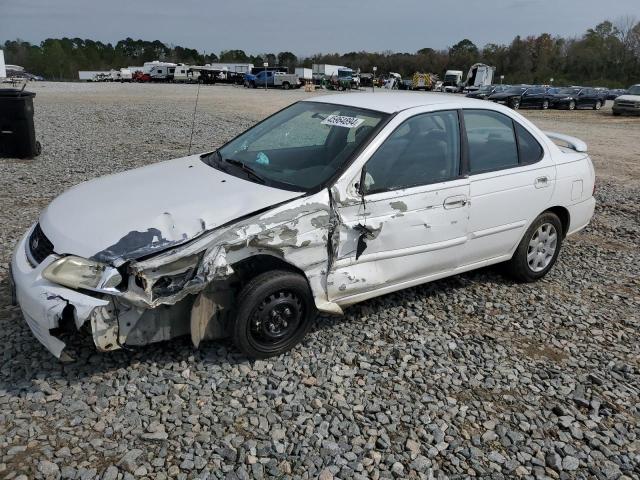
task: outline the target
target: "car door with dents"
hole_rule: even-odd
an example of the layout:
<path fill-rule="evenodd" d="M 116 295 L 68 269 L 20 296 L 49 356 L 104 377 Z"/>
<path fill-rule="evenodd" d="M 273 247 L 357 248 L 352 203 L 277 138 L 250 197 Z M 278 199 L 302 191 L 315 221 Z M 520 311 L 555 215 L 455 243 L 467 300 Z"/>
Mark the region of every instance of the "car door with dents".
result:
<path fill-rule="evenodd" d="M 458 112 L 452 110 L 418 114 L 407 119 L 396 128 L 367 160 L 361 178 L 361 200 L 350 205 L 338 205 L 337 212 L 342 222 L 337 248 L 341 253 L 333 264 L 328 279 L 328 294 L 331 299 L 338 299 L 378 290 L 392 291 L 408 283 L 455 268 L 467 236 L 469 182 L 461 173 L 461 142 Z"/>
<path fill-rule="evenodd" d="M 490 110 L 464 110 L 464 122 L 468 145 L 470 190 L 469 239 L 462 257 L 462 267 L 510 255 L 533 219 L 548 207 L 555 186 L 556 168 L 550 154 L 528 129 L 518 121 L 502 113 Z"/>

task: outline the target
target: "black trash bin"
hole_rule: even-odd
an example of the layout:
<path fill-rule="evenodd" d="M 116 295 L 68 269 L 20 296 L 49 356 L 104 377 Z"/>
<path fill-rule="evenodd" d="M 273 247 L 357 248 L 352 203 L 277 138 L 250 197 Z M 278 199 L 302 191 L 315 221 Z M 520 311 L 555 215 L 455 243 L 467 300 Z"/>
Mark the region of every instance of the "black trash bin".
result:
<path fill-rule="evenodd" d="M 25 158 L 31 158 L 40 154 L 40 144 L 36 140 L 35 136 L 33 100 L 35 93 L 13 89 L 0 89 L 0 157 Z"/>

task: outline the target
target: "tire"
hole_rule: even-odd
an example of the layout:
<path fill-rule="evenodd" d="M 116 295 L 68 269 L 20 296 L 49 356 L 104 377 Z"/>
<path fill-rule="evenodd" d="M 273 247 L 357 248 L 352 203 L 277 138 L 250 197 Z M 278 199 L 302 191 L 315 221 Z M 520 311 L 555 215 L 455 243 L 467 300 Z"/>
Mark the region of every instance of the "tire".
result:
<path fill-rule="evenodd" d="M 517 280 L 524 282 L 533 282 L 545 276 L 551 269 L 556 262 L 560 251 L 564 235 L 562 224 L 558 216 L 551 212 L 545 212 L 538 216 L 525 233 L 512 258 L 507 265 L 510 274 Z"/>
<path fill-rule="evenodd" d="M 596 110 L 600 110 L 602 105 L 600 100 L 598 100 L 594 105 L 593 109 Z"/>
<path fill-rule="evenodd" d="M 290 88 L 290 83 L 288 82 L 283 82 L 282 86 L 284 90 L 289 90 Z"/>
<path fill-rule="evenodd" d="M 614 116 L 621 116 L 621 113 L 619 112 L 615 112 L 614 110 L 613 115 Z"/>
<path fill-rule="evenodd" d="M 576 104 L 574 100 L 571 100 L 568 105 L 568 110 L 575 110 L 576 108 Z"/>
<path fill-rule="evenodd" d="M 233 328 L 233 343 L 247 356 L 253 358 L 266 358 L 279 355 L 291 349 L 303 339 L 316 314 L 315 305 L 306 279 L 300 274 L 282 270 L 273 270 L 258 275 L 243 287 L 238 297 L 238 307 L 236 319 Z"/>
<path fill-rule="evenodd" d="M 547 110 L 549 107 L 549 101 L 547 100 L 543 100 L 541 107 L 542 110 Z"/>
<path fill-rule="evenodd" d="M 518 110 L 520 107 L 520 101 L 517 99 L 511 99 L 509 103 L 510 107 L 515 110 Z"/>

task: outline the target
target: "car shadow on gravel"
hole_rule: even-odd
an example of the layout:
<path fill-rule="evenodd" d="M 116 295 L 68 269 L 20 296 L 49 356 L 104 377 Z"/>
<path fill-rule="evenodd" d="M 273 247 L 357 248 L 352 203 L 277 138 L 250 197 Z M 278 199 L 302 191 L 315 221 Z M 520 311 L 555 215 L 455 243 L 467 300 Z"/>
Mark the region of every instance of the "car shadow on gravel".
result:
<path fill-rule="evenodd" d="M 10 305 L 11 298 L 8 277 L 0 281 L 0 339 L 9 347 L 4 349 L 0 371 L 0 390 L 30 392 L 40 390 L 33 380 L 45 379 L 50 380 L 61 379 L 73 383 L 82 382 L 85 378 L 97 376 L 114 371 L 144 364 L 169 372 L 167 379 L 179 382 L 187 382 L 180 375 L 186 365 L 197 370 L 248 363 L 252 361 L 237 351 L 228 339 L 205 342 L 196 350 L 188 336 L 141 347 L 135 347 L 109 352 L 97 352 L 89 334 L 69 334 L 61 339 L 68 344 L 64 351 L 70 358 L 65 361 L 57 360 L 41 345 L 28 328 L 18 307 Z M 456 290 L 467 288 L 474 283 L 509 284 L 514 282 L 502 274 L 500 266 L 491 266 L 374 298 L 348 308 L 344 316 L 333 316 L 321 315 L 310 329 L 310 335 L 351 321 L 356 329 L 358 319 L 381 309 L 399 306 L 428 296 L 453 294 Z"/>
<path fill-rule="evenodd" d="M 513 285 L 518 283 L 508 276 L 503 265 L 499 264 L 485 267 L 456 275 L 387 294 L 364 301 L 346 308 L 344 316 L 334 315 L 321 315 L 309 332 L 316 332 L 333 328 L 337 325 L 347 322 L 353 322 L 364 315 L 368 315 L 380 309 L 391 308 L 401 306 L 409 302 L 414 302 L 434 295 L 447 294 L 452 294 L 457 290 L 470 288 L 474 284 L 478 283 L 498 285 Z"/>

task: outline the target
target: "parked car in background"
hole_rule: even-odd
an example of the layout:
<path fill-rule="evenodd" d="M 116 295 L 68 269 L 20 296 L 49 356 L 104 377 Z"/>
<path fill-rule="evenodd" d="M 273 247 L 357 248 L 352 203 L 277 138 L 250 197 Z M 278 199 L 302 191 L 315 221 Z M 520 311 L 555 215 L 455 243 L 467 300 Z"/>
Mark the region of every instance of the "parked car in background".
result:
<path fill-rule="evenodd" d="M 591 108 L 595 110 L 599 110 L 605 102 L 601 97 L 599 92 L 593 88 L 573 87 L 569 87 L 565 88 L 560 88 L 551 98 L 551 102 L 550 106 L 553 108 L 564 108 L 569 110 Z"/>
<path fill-rule="evenodd" d="M 612 109 L 614 115 L 618 116 L 624 114 L 640 114 L 640 84 L 637 84 L 630 87 L 625 94 L 617 97 L 614 101 Z"/>
<path fill-rule="evenodd" d="M 503 91 L 491 94 L 487 99 L 496 103 L 503 104 L 515 109 L 519 108 L 521 96 L 529 87 L 527 86 L 511 86 Z"/>
<path fill-rule="evenodd" d="M 619 96 L 624 94 L 628 91 L 625 89 L 610 89 L 607 94 L 607 100 L 614 100 Z"/>
<path fill-rule="evenodd" d="M 206 339 L 230 338 L 246 356 L 262 358 L 280 354 L 301 342 L 318 312 L 341 314 L 345 307 L 379 296 L 502 261 L 517 280 L 532 282 L 546 276 L 556 262 L 565 238 L 588 226 L 594 211 L 594 169 L 584 142 L 558 133 L 543 132 L 520 114 L 497 104 L 450 95 L 395 92 L 382 95 L 356 94 L 332 95 L 297 102 L 269 117 L 212 152 L 152 164 L 79 184 L 53 200 L 19 241 L 12 258 L 9 276 L 25 320 L 38 340 L 59 358 L 71 333 L 88 332 L 100 352 L 132 347 L 189 335 L 196 346 Z"/>
<path fill-rule="evenodd" d="M 507 85 L 489 85 L 487 86 L 483 86 L 476 90 L 467 94 L 466 93 L 466 97 L 471 98 L 483 99 L 484 100 L 488 98 L 492 94 L 501 92 L 505 90 L 511 86 Z"/>
<path fill-rule="evenodd" d="M 413 88 L 413 81 L 410 79 L 404 79 L 399 82 L 398 87 L 399 90 L 412 90 Z"/>
<path fill-rule="evenodd" d="M 512 108 L 516 109 L 520 107 L 525 108 L 539 108 L 544 110 L 548 109 L 556 89 L 547 87 L 529 87 L 521 96 L 519 105 L 512 105 Z"/>

